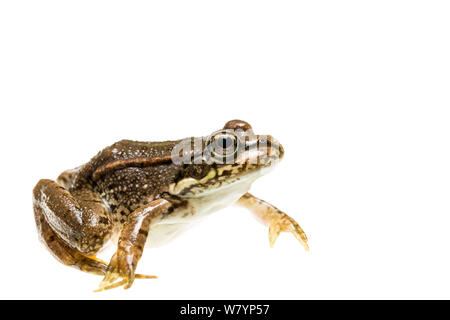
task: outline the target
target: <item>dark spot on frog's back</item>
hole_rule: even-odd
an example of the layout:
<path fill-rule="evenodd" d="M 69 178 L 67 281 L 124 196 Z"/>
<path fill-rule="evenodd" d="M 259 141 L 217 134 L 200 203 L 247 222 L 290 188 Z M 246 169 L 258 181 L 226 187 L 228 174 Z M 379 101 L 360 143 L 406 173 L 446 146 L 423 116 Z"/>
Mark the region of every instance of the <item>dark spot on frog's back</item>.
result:
<path fill-rule="evenodd" d="M 108 218 L 106 217 L 100 217 L 99 222 L 100 223 L 106 225 L 110 222 Z"/>

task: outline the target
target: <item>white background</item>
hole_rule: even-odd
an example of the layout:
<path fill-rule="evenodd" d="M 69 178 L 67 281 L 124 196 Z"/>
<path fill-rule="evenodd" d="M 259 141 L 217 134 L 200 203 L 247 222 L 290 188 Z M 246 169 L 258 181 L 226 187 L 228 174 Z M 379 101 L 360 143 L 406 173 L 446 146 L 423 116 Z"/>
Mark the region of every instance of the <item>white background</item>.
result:
<path fill-rule="evenodd" d="M 450 7 L 447 1 L 138 1 L 2 1 L 0 5 L 0 94 L 2 151 L 0 172 L 1 224 L 0 298 L 89 298 L 204 299 L 227 298 L 268 299 L 359 298 L 450 298 L 450 124 Z M 59 264 L 38 241 L 32 211 L 31 190 L 40 178 L 56 178 L 61 171 L 83 164 L 104 147 L 122 138 L 156 141 L 206 135 L 235 117 L 249 121 L 257 133 L 273 135 L 282 142 L 287 153 L 279 168 L 256 182 L 251 191 L 286 211 L 302 225 L 311 240 L 308 254 L 290 234 L 283 234 L 272 250 L 268 247 L 267 230 L 242 209 L 231 207 L 216 213 L 166 247 L 146 250 L 137 271 L 160 276 L 158 280 L 137 280 L 130 290 L 117 289 L 104 293 L 92 293 L 102 279 Z M 102 258 L 109 259 L 111 250 Z"/>

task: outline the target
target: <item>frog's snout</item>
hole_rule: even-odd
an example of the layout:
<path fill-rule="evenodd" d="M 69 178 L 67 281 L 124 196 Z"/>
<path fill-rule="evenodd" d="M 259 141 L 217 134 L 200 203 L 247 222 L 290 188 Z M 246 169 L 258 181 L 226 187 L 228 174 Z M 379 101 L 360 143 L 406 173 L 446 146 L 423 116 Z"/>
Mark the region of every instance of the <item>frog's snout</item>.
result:
<path fill-rule="evenodd" d="M 266 153 L 268 157 L 282 159 L 284 155 L 284 149 L 280 142 L 270 135 L 265 135 L 267 136 L 258 136 L 258 141 L 260 145 L 265 145 L 266 147 Z"/>
<path fill-rule="evenodd" d="M 284 149 L 280 142 L 271 136 L 269 136 L 270 142 L 269 155 L 273 157 L 277 157 L 280 159 L 282 159 L 284 155 Z"/>

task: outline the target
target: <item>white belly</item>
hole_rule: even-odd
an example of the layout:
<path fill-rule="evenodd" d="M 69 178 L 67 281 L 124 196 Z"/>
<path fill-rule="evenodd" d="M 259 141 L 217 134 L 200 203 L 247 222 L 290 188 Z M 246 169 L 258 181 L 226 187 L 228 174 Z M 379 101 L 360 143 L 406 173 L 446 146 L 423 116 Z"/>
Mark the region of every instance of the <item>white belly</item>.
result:
<path fill-rule="evenodd" d="M 249 179 L 246 181 L 242 181 L 222 188 L 212 193 L 199 197 L 189 199 L 189 204 L 188 208 L 179 210 L 174 212 L 168 217 L 161 221 L 151 225 L 146 245 L 150 247 L 158 247 L 167 243 L 176 237 L 206 216 L 212 213 L 228 206 L 234 203 L 244 194 L 248 191 L 254 179 Z"/>

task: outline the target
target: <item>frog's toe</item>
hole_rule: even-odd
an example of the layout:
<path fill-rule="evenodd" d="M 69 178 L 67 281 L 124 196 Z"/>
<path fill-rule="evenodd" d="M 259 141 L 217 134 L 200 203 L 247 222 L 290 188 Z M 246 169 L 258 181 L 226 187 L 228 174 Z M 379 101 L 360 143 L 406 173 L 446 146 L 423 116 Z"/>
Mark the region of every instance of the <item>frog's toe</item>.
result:
<path fill-rule="evenodd" d="M 136 274 L 135 277 L 137 279 L 157 279 L 158 277 L 154 275 L 150 275 Z"/>
<path fill-rule="evenodd" d="M 99 289 L 103 289 L 108 287 L 112 284 L 118 279 L 119 279 L 119 274 L 116 272 L 108 272 L 104 278 L 101 282 L 99 286 Z"/>
<path fill-rule="evenodd" d="M 272 222 L 269 226 L 269 241 L 270 247 L 273 247 L 281 231 L 281 225 L 277 222 L 273 223 Z"/>
<path fill-rule="evenodd" d="M 99 292 L 111 289 L 122 286 L 123 285 L 126 283 L 126 280 L 122 280 L 117 282 L 105 285 L 104 286 L 100 285 L 101 286 L 97 289 L 93 291 L 95 292 Z"/>
<path fill-rule="evenodd" d="M 119 261 L 117 253 L 115 253 L 113 257 L 111 259 L 110 263 L 107 268 L 106 274 L 104 278 L 101 282 L 97 291 L 101 291 L 109 289 L 120 276 L 119 271 L 119 265 L 118 261 Z"/>
<path fill-rule="evenodd" d="M 288 224 L 287 229 L 287 230 L 291 232 L 304 247 L 306 251 L 309 251 L 308 240 L 306 234 L 300 226 L 295 220 L 291 218 Z"/>
<path fill-rule="evenodd" d="M 118 273 L 114 273 L 108 273 L 102 281 L 99 286 L 100 287 L 93 292 L 99 292 L 103 291 L 108 290 L 122 286 L 131 286 L 132 282 L 131 280 L 131 284 L 129 279 L 125 277 L 118 281 L 119 277 L 120 277 Z"/>
<path fill-rule="evenodd" d="M 157 277 L 152 275 L 148 275 L 136 274 L 134 276 L 130 277 L 123 277 L 121 281 L 114 282 L 115 280 L 111 282 L 106 281 L 102 281 L 98 289 L 94 290 L 94 292 L 99 292 L 116 288 L 122 286 L 125 288 L 123 289 L 129 289 L 132 285 L 134 281 L 134 279 L 156 279 Z"/>

